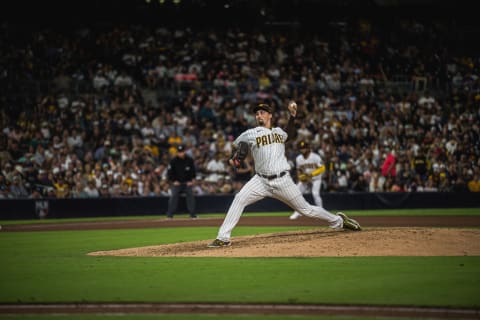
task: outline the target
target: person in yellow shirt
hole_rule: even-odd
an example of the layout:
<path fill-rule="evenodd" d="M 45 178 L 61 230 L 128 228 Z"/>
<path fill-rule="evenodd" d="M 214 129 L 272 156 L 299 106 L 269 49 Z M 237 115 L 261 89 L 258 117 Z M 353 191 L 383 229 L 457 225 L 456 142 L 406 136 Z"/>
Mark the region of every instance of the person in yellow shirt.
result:
<path fill-rule="evenodd" d="M 477 173 L 473 175 L 472 179 L 469 180 L 467 184 L 469 192 L 480 192 L 480 175 Z"/>
<path fill-rule="evenodd" d="M 69 195 L 70 190 L 69 185 L 65 182 L 64 178 L 60 175 L 59 175 L 54 183 L 54 186 L 57 199 L 58 198 L 67 198 Z"/>

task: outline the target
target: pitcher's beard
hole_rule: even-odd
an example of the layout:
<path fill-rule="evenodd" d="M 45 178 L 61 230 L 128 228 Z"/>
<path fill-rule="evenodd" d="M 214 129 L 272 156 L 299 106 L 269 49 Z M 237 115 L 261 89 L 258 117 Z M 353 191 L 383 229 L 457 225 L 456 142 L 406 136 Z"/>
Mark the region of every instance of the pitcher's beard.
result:
<path fill-rule="evenodd" d="M 260 120 L 257 120 L 258 125 L 263 126 L 264 126 L 264 122 L 263 119 L 258 119 Z"/>

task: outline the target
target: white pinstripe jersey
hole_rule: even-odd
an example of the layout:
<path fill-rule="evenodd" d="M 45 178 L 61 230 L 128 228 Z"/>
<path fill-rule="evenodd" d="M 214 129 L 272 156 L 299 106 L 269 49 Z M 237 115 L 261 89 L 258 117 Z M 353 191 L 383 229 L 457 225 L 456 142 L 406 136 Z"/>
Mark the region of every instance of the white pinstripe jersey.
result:
<path fill-rule="evenodd" d="M 309 174 L 318 168 L 323 164 L 321 157 L 317 154 L 313 152 L 310 152 L 306 159 L 303 155 L 304 154 L 299 154 L 296 158 L 296 164 L 297 170 L 298 170 L 304 173 Z M 321 179 L 322 174 L 312 177 L 312 181 L 313 180 Z"/>
<path fill-rule="evenodd" d="M 277 174 L 283 171 L 290 170 L 291 168 L 285 155 L 285 143 L 289 135 L 282 128 L 276 127 L 271 129 L 261 126 L 246 130 L 233 142 L 236 146 L 242 141 L 247 142 L 250 148 L 254 162 L 256 172 L 262 175 L 270 175 Z"/>

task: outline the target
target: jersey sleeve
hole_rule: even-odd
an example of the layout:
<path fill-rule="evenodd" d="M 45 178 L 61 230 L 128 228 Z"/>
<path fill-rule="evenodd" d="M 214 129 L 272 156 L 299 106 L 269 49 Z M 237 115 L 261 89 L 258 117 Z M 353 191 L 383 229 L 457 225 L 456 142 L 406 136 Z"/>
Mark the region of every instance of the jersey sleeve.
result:
<path fill-rule="evenodd" d="M 246 130 L 236 138 L 233 142 L 234 145 L 237 146 L 238 146 L 240 142 L 245 142 L 249 143 L 250 130 Z"/>

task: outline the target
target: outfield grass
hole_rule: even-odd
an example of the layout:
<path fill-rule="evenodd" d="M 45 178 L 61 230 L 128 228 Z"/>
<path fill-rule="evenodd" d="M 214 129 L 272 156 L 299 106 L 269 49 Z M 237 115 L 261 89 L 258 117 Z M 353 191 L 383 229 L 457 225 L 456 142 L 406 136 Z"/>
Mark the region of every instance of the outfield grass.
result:
<path fill-rule="evenodd" d="M 0 302 L 57 302 L 108 301 L 182 302 L 288 303 L 334 303 L 476 307 L 480 306 L 480 257 L 354 257 L 324 258 L 158 258 L 130 257 L 100 257 L 86 256 L 87 252 L 187 241 L 211 239 L 218 229 L 211 227 L 150 229 L 0 233 L 0 253 L 2 260 L 0 279 Z M 291 230 L 299 228 L 273 227 L 238 227 L 234 236 Z"/>

